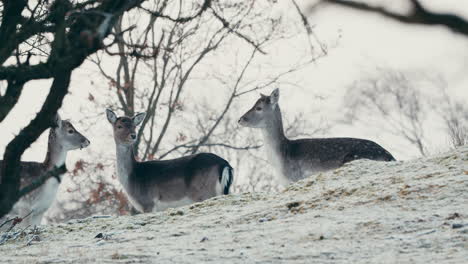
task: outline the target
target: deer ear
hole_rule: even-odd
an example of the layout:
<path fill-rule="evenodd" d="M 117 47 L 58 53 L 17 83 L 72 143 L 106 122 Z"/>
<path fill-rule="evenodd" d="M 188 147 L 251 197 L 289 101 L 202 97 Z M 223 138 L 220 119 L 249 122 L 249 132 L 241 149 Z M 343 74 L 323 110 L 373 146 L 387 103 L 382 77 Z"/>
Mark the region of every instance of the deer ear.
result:
<path fill-rule="evenodd" d="M 132 119 L 133 122 L 135 126 L 137 126 L 145 119 L 146 113 L 142 112 L 144 113 L 139 113 L 135 115 Z"/>
<path fill-rule="evenodd" d="M 114 124 L 116 122 L 117 118 L 116 114 L 111 110 L 110 109 L 106 109 L 106 114 L 108 121 L 112 124 Z"/>
<path fill-rule="evenodd" d="M 59 114 L 57 113 L 59 112 L 57 112 L 54 118 L 54 122 L 56 126 L 56 127 L 61 128 L 62 126 L 62 120 Z"/>
<path fill-rule="evenodd" d="M 272 105 L 276 105 L 278 103 L 279 99 L 279 90 L 277 87 L 275 90 L 274 89 L 270 95 L 270 100 Z"/>

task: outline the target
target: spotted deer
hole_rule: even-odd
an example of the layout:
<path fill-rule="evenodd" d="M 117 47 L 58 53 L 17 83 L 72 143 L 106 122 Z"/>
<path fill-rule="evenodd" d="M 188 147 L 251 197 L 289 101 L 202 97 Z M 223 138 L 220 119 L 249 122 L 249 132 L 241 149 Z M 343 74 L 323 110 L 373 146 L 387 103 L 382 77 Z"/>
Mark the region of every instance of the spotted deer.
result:
<path fill-rule="evenodd" d="M 299 180 L 317 172 L 331 170 L 339 167 L 348 162 L 358 159 L 368 159 L 382 161 L 393 161 L 395 160 L 389 152 L 375 142 L 369 140 L 354 138 L 312 138 L 292 140 L 288 139 L 284 133 L 281 112 L 278 102 L 279 100 L 279 89 L 275 89 L 269 96 L 261 95 L 252 108 L 245 113 L 238 121 L 240 125 L 253 128 L 258 128 L 262 131 L 265 147 L 270 164 L 273 166 L 280 176 L 280 181 L 284 184 Z"/>
<path fill-rule="evenodd" d="M 87 147 L 91 143 L 88 139 L 75 129 L 71 122 L 61 119 L 58 113 L 55 118 L 54 125 L 49 131 L 47 152 L 45 160 L 42 163 L 38 162 L 29 162 L 25 161 L 20 163 L 20 188 L 27 186 L 43 174 L 55 167 L 59 167 L 65 164 L 68 151 Z M 25 218 L 21 224 L 26 226 L 29 225 L 39 225 L 45 213 L 55 199 L 57 191 L 64 174 L 48 179 L 43 185 L 26 195 L 22 197 L 15 204 L 7 217 L 17 216 Z M 3 165 L 3 161 L 0 161 L 0 167 Z"/>
<path fill-rule="evenodd" d="M 137 135 L 135 131 L 137 126 L 144 120 L 146 113 L 140 113 L 130 118 L 125 116 L 119 117 L 111 110 L 107 108 L 106 115 L 113 128 L 113 133 L 116 146 L 116 165 L 118 178 L 122 185 L 130 202 L 136 210 L 143 213 L 148 212 L 161 211 L 171 207 L 177 207 L 205 200 L 212 197 L 228 193 L 233 180 L 233 169 L 227 161 L 212 153 L 201 153 L 169 160 L 156 160 L 140 162 L 136 160 L 134 153 L 134 146 Z"/>

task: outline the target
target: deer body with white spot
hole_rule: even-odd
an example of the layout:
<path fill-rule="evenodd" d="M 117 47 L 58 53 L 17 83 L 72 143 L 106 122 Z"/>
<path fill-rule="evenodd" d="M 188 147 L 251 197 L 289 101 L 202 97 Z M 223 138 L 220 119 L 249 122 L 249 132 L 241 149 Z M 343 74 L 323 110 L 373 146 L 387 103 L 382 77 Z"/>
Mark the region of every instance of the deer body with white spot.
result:
<path fill-rule="evenodd" d="M 123 116 L 118 118 L 113 111 L 106 109 L 107 119 L 112 124 L 117 156 L 116 164 L 118 177 L 125 190 L 130 202 L 136 210 L 143 213 L 163 210 L 170 207 L 176 207 L 202 201 L 218 195 L 228 194 L 233 178 L 233 169 L 227 161 L 212 153 L 201 153 L 170 160 L 157 160 L 141 162 L 136 160 L 133 149 L 136 138 L 135 128 L 145 119 L 145 113 L 136 114 L 133 118 Z"/>
<path fill-rule="evenodd" d="M 60 167 L 65 164 L 68 151 L 87 147 L 90 143 L 88 139 L 75 129 L 69 121 L 60 119 L 58 113 L 55 118 L 55 122 L 54 127 L 50 128 L 48 140 L 48 147 L 46 157 L 44 162 L 21 162 L 20 167 L 20 175 L 21 181 L 20 188 L 27 186 L 33 182 L 39 177 L 55 167 Z M 26 217 L 20 224 L 24 226 L 31 225 L 38 225 L 40 224 L 44 214 L 51 205 L 55 198 L 60 182 L 64 175 L 64 173 L 57 178 L 53 177 L 46 180 L 44 184 L 28 194 L 22 197 L 15 204 L 13 208 L 5 218 L 16 216 L 21 218 Z M 0 161 L 0 167 L 3 166 L 3 161 Z"/>
<path fill-rule="evenodd" d="M 369 140 L 354 138 L 315 138 L 291 140 L 286 137 L 284 133 L 280 108 L 278 103 L 279 97 L 279 90 L 275 89 L 270 96 L 262 95 L 250 110 L 245 113 L 239 120 L 239 124 L 243 126 L 261 129 L 269 162 L 276 170 L 280 176 L 280 181 L 284 184 L 299 180 L 318 172 L 335 169 L 350 161 L 358 159 L 367 159 L 383 161 L 391 161 L 395 160 L 391 154 L 375 142 Z"/>

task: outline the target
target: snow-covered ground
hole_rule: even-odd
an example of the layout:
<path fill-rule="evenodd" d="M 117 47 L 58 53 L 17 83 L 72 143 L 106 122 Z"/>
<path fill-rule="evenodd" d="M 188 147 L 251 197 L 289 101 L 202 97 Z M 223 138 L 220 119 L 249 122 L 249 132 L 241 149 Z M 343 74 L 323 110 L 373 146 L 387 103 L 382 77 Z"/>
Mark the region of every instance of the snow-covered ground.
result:
<path fill-rule="evenodd" d="M 251 263 L 468 263 L 468 146 L 454 151 L 427 158 L 410 161 L 385 163 L 362 160 L 353 162 L 339 169 L 311 177 L 290 186 L 280 193 L 249 193 L 219 197 L 200 203 L 159 213 L 120 217 L 91 217 L 57 225 L 45 226 L 0 246 L 0 263 Z"/>

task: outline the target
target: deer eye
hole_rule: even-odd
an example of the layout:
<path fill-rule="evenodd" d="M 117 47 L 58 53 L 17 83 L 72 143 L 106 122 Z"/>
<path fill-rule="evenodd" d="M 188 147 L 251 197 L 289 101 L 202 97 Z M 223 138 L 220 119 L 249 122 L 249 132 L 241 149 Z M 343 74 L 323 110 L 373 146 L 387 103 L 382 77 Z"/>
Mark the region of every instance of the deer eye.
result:
<path fill-rule="evenodd" d="M 261 111 L 262 109 L 262 107 L 256 107 L 257 112 L 258 111 Z"/>
<path fill-rule="evenodd" d="M 120 125 L 117 126 L 118 129 L 122 129 L 122 126 Z"/>
<path fill-rule="evenodd" d="M 74 132 L 75 131 L 71 129 L 69 130 L 68 131 L 69 134 L 73 134 Z"/>

